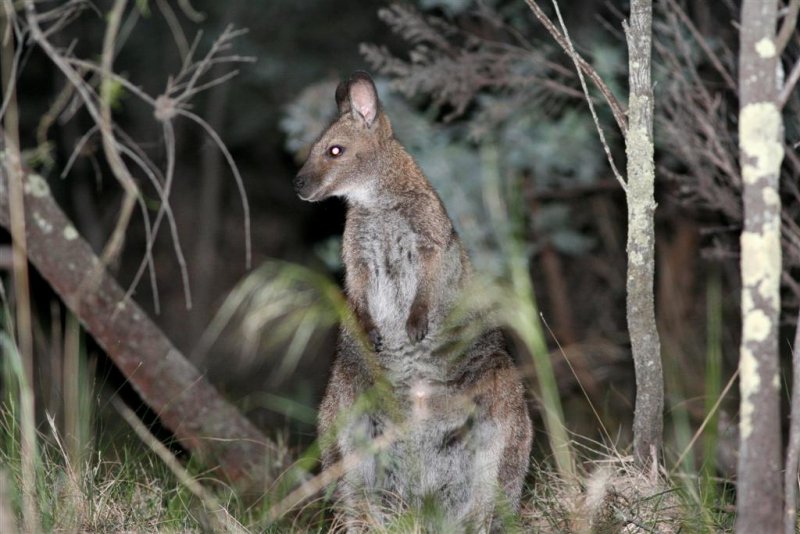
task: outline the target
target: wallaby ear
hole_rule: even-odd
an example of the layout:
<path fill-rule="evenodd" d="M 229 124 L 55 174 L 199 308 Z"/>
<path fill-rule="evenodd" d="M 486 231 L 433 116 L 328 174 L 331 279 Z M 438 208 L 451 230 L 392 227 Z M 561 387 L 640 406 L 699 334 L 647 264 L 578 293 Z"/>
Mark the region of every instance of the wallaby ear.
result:
<path fill-rule="evenodd" d="M 351 107 L 349 97 L 349 83 L 347 80 L 340 82 L 336 89 L 335 96 L 336 102 L 338 109 L 340 115 L 349 111 L 350 111 Z"/>
<path fill-rule="evenodd" d="M 349 82 L 348 91 L 351 108 L 354 117 L 362 119 L 365 123 L 367 127 L 371 127 L 377 116 L 380 108 L 380 104 L 376 88 L 372 79 L 369 74 L 363 71 L 357 71 L 351 75 Z"/>

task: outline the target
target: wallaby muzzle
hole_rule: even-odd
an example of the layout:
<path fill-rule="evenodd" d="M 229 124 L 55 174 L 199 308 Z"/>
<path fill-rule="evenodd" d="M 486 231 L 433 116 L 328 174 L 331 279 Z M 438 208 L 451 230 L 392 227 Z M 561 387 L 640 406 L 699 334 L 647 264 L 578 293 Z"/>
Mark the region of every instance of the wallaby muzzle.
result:
<path fill-rule="evenodd" d="M 294 179 L 293 184 L 295 192 L 297 193 L 301 200 L 307 201 L 311 201 L 316 188 L 314 182 L 315 181 L 301 170 Z"/>

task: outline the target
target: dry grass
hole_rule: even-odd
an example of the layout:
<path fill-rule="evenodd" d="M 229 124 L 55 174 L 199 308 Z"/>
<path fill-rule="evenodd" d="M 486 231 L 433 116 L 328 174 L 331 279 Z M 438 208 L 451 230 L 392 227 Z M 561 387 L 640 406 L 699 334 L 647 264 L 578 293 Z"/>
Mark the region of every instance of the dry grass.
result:
<path fill-rule="evenodd" d="M 704 525 L 697 518 L 705 515 L 687 498 L 683 489 L 668 479 L 658 470 L 646 474 L 636 470 L 632 457 L 610 456 L 604 459 L 596 459 L 583 465 L 583 473 L 577 481 L 565 481 L 554 477 L 552 472 L 546 469 L 536 468 L 536 480 L 528 499 L 524 501 L 521 516 L 527 531 L 573 533 L 670 533 L 682 531 L 701 532 L 719 532 L 725 529 L 720 525 Z"/>

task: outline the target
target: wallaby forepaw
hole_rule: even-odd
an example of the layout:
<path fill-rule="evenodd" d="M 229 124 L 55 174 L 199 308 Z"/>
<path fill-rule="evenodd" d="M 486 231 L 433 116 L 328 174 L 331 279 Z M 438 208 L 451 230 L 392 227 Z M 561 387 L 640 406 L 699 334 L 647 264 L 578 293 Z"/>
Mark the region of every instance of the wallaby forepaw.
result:
<path fill-rule="evenodd" d="M 369 330 L 367 335 L 374 352 L 378 353 L 383 350 L 383 339 L 380 333 L 377 328 L 374 328 Z"/>
<path fill-rule="evenodd" d="M 427 310 L 420 308 L 412 307 L 412 311 L 410 314 L 406 324 L 406 329 L 409 339 L 413 342 L 418 342 L 424 339 L 428 332 L 428 317 Z"/>

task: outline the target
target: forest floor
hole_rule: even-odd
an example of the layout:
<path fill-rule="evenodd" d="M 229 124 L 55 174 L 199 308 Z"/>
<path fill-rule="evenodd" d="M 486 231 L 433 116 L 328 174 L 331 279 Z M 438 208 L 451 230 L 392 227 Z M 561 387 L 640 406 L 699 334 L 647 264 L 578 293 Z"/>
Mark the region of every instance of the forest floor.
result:
<path fill-rule="evenodd" d="M 322 494 L 314 495 L 276 522 L 269 519 L 278 491 L 274 488 L 259 499 L 242 499 L 212 475 L 184 462 L 169 466 L 151 445 L 145 444 L 107 401 L 94 414 L 88 440 L 76 453 L 68 453 L 64 438 L 55 439 L 52 424 L 40 429 L 37 444 L 35 516 L 27 513 L 22 495 L 23 465 L 20 460 L 17 418 L 6 403 L 0 406 L 0 531 L 8 534 L 16 531 L 65 532 L 327 532 L 333 527 L 330 503 Z M 700 477 L 683 475 L 666 478 L 663 472 L 644 475 L 633 469 L 629 460 L 618 455 L 596 452 L 579 469 L 582 474 L 568 484 L 547 461 L 532 464 L 520 513 L 505 518 L 507 532 L 596 532 L 611 533 L 724 532 L 732 529 L 733 514 L 730 496 L 720 491 L 724 483 L 709 484 Z M 442 525 L 430 527 L 435 518 L 405 512 L 381 532 L 422 532 L 441 531 Z M 199 482 L 204 490 L 199 493 L 194 483 Z M 68 459 L 77 454 L 79 461 Z"/>

